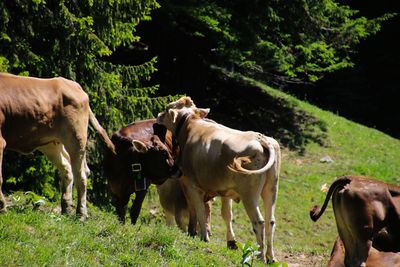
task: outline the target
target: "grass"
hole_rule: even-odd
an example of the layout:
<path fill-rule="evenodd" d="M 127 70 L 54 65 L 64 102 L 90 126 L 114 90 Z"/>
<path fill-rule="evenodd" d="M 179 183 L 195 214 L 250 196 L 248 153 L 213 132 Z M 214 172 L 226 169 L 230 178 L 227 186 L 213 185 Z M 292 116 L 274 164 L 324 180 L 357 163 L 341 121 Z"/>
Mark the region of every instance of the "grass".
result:
<path fill-rule="evenodd" d="M 39 207 L 23 204 L 15 205 L 8 213 L 0 215 L 0 266 L 240 266 L 241 251 L 231 251 L 225 248 L 225 226 L 220 215 L 220 200 L 215 201 L 212 217 L 213 234 L 209 243 L 200 242 L 198 238 L 190 238 L 175 227 L 171 228 L 165 226 L 155 189 L 152 188 L 149 196 L 145 201 L 138 225 L 120 225 L 113 213 L 90 207 L 90 219 L 83 223 L 73 217 L 61 216 L 57 207 L 58 203 L 47 203 Z M 282 168 L 276 214 L 277 225 L 274 245 L 279 260 L 290 263 L 298 263 L 302 266 L 325 266 L 337 232 L 331 205 L 318 222 L 314 223 L 309 219 L 308 210 L 315 204 L 322 204 L 326 195 L 319 190 L 324 183 L 330 184 L 338 176 L 348 174 L 367 175 L 395 184 L 400 182 L 400 141 L 373 129 L 365 127 L 320 109 L 252 80 L 247 80 L 274 96 L 283 99 L 298 109 L 319 118 L 326 126 L 327 136 L 323 146 L 315 143 L 307 144 L 303 153 L 283 149 Z M 234 204 L 234 228 L 238 241 L 244 244 L 249 240 L 256 241 L 242 203 Z M 333 163 L 323 163 L 319 160 L 328 155 L 333 159 Z M 302 265 L 302 261 L 317 256 L 317 261 Z M 257 260 L 253 266 L 263 266 Z"/>

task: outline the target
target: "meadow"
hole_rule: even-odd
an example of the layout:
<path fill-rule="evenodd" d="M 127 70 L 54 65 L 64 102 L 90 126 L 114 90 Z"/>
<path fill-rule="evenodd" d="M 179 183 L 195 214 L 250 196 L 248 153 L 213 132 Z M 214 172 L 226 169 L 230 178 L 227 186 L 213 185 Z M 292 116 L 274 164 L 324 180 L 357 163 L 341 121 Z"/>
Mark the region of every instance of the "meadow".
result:
<path fill-rule="evenodd" d="M 220 215 L 220 202 L 218 198 L 214 203 L 212 215 L 212 234 L 210 243 L 201 242 L 198 238 L 190 238 L 175 227 L 166 227 L 155 188 L 153 185 L 146 199 L 137 225 L 120 225 L 112 210 L 104 210 L 94 206 L 89 206 L 89 219 L 82 223 L 73 216 L 69 217 L 60 215 L 59 203 L 52 203 L 32 193 L 17 192 L 7 195 L 10 205 L 9 212 L 0 215 L 0 266 L 240 266 L 241 254 L 240 250 L 227 250 L 225 243 L 225 226 Z M 276 229 L 274 242 L 277 259 L 292 266 L 325 266 L 337 234 L 331 204 L 318 222 L 312 222 L 309 217 L 309 209 L 315 204 L 322 204 L 326 195 L 320 189 L 325 184 L 330 185 L 336 177 L 343 175 L 365 175 L 396 184 L 400 184 L 400 141 L 371 128 L 357 124 L 330 112 L 324 111 L 307 103 L 257 82 L 247 81 L 259 87 L 267 93 L 290 103 L 299 111 L 306 112 L 319 119 L 326 127 L 326 137 L 322 144 L 311 142 L 307 144 L 302 152 L 281 147 L 283 155 L 278 198 L 276 210 Z M 233 208 L 234 216 L 234 228 L 238 242 L 256 241 L 242 203 L 235 203 Z M 320 160 L 327 156 L 333 160 L 326 162 Z M 255 261 L 253 266 L 264 266 L 261 262 Z"/>

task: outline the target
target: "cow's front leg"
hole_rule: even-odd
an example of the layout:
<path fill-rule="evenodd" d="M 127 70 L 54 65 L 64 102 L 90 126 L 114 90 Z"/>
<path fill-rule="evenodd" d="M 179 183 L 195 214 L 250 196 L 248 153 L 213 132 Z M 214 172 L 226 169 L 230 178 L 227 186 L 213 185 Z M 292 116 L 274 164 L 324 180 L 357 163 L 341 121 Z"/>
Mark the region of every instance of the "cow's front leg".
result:
<path fill-rule="evenodd" d="M 237 249 L 237 247 L 234 232 L 233 233 L 232 220 L 233 216 L 232 211 L 232 199 L 227 198 L 222 196 L 221 201 L 222 201 L 221 214 L 225 222 L 227 231 L 226 236 L 227 243 L 227 247 L 230 249 Z"/>
<path fill-rule="evenodd" d="M 136 224 L 136 223 L 142 207 L 142 204 L 147 193 L 147 190 L 143 190 L 139 191 L 136 191 L 135 194 L 135 198 L 132 204 L 130 211 L 131 222 L 133 225 Z"/>
<path fill-rule="evenodd" d="M 188 177 L 184 176 L 183 175 L 180 179 L 180 184 L 184 195 L 186 200 L 189 213 L 188 232 L 189 235 L 193 237 L 197 235 L 197 220 L 196 211 L 194 206 L 193 201 L 190 196 L 188 190 L 189 182 Z"/>
<path fill-rule="evenodd" d="M 187 192 L 190 199 L 194 207 L 196 216 L 200 227 L 200 231 L 201 239 L 206 242 L 210 241 L 209 240 L 209 237 L 206 225 L 205 207 L 204 204 L 204 194 L 201 194 L 198 190 L 198 189 L 194 187 L 194 185 L 189 184 L 187 187 Z"/>
<path fill-rule="evenodd" d="M 116 210 L 116 213 L 119 221 L 123 224 L 125 223 L 125 218 L 127 203 L 128 205 L 130 195 L 128 194 L 124 194 L 123 197 L 120 197 L 121 193 L 119 195 L 115 194 L 112 194 L 112 201 L 111 201 Z"/>

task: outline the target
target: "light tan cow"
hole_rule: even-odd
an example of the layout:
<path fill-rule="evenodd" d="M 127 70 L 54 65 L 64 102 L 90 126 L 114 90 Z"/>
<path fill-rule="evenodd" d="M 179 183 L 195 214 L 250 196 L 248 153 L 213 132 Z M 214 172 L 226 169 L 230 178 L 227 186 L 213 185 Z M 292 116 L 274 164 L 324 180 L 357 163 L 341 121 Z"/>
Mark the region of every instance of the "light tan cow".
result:
<path fill-rule="evenodd" d="M 205 196 L 221 196 L 230 199 L 225 205 L 231 216 L 231 199 L 236 200 L 242 200 L 253 227 L 261 253 L 261 258 L 265 261 L 264 242 L 266 230 L 267 240 L 267 256 L 274 260 L 273 243 L 273 237 L 275 226 L 274 210 L 277 196 L 280 165 L 280 148 L 278 142 L 272 138 L 268 137 L 256 132 L 249 131 L 245 132 L 232 129 L 211 121 L 202 120 L 208 113 L 209 109 L 190 108 L 184 107 L 177 109 L 169 107 L 168 111 L 158 114 L 158 123 L 166 126 L 177 138 L 181 151 L 178 159 L 178 163 L 188 179 L 188 194 L 194 204 L 198 221 L 200 226 L 201 238 L 205 241 L 209 240 L 205 221 L 203 200 Z M 267 224 L 265 229 L 264 219 L 259 210 L 258 202 L 260 195 L 263 199 Z M 230 219 L 227 239 L 233 241 L 234 237 Z"/>
<path fill-rule="evenodd" d="M 76 184 L 78 196 L 76 211 L 82 220 L 87 217 L 86 196 L 88 168 L 86 161 L 85 149 L 87 141 L 87 132 L 89 120 L 110 149 L 114 151 L 114 147 L 106 132 L 100 125 L 90 109 L 88 96 L 82 89 L 78 83 L 62 78 L 41 79 L 30 77 L 17 76 L 5 73 L 0 73 L 0 211 L 6 211 L 6 202 L 1 187 L 3 181 L 1 166 L 4 149 L 10 149 L 25 154 L 38 150 L 45 154 L 51 162 L 55 164 L 60 173 L 62 197 L 61 202 L 62 213 L 69 213 L 73 210 L 72 197 L 73 182 Z"/>

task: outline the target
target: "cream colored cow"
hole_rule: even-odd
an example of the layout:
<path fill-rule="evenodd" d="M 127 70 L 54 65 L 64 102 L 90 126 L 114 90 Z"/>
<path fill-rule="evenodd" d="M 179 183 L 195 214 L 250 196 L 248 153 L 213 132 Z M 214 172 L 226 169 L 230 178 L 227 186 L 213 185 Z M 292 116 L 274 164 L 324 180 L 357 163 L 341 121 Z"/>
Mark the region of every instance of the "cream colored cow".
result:
<path fill-rule="evenodd" d="M 1 166 L 4 149 L 10 149 L 25 154 L 38 150 L 44 153 L 57 167 L 60 175 L 62 196 L 61 203 L 62 213 L 70 213 L 72 209 L 72 193 L 73 183 L 76 184 L 78 196 L 76 210 L 78 215 L 83 219 L 87 218 L 86 196 L 88 168 L 86 161 L 85 149 L 87 141 L 87 132 L 89 120 L 110 149 L 114 151 L 114 146 L 104 130 L 100 125 L 90 109 L 88 96 L 82 89 L 78 83 L 62 78 L 42 79 L 30 77 L 24 77 L 0 72 L 0 211 L 6 211 L 6 202 L 1 187 L 3 180 L 1 172 Z"/>
<path fill-rule="evenodd" d="M 278 183 L 280 167 L 280 148 L 278 142 L 274 139 L 252 131 L 243 132 L 229 128 L 215 122 L 202 119 L 207 115 L 210 110 L 197 108 L 193 105 L 189 108 L 185 105 L 178 106 L 169 104 L 167 111 L 158 114 L 158 123 L 166 126 L 176 137 L 180 147 L 178 162 L 183 172 L 188 178 L 187 190 L 195 208 L 198 221 L 200 226 L 201 238 L 205 241 L 209 240 L 206 225 L 203 201 L 205 197 L 221 196 L 230 199 L 225 205 L 231 217 L 231 200 L 238 200 L 242 200 L 247 213 L 249 217 L 259 245 L 262 259 L 265 260 L 264 246 L 265 230 L 267 237 L 267 257 L 274 259 L 273 244 L 273 238 L 275 226 L 274 212 L 278 189 Z M 260 195 L 264 201 L 266 229 L 264 219 L 259 210 L 258 202 Z M 228 241 L 234 241 L 234 234 L 229 220 L 227 237 Z"/>

